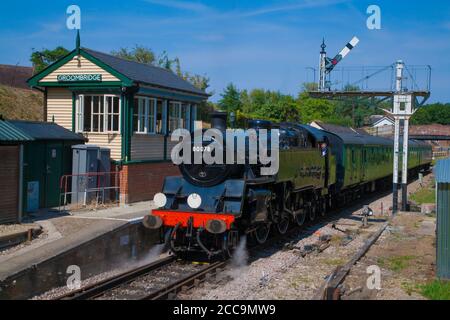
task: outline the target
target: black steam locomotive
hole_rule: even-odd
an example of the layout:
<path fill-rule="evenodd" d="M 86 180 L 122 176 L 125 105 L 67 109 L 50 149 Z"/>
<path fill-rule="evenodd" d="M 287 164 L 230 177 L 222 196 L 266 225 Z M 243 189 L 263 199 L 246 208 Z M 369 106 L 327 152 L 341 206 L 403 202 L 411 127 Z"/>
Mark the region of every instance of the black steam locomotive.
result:
<path fill-rule="evenodd" d="M 154 201 L 157 208 L 144 218 L 144 226 L 153 229 L 160 229 L 162 235 L 168 232 L 172 252 L 186 258 L 191 252 L 202 252 L 210 258 L 216 256 L 229 256 L 243 234 L 247 234 L 258 243 L 264 243 L 272 229 L 281 234 L 286 233 L 291 223 L 301 226 L 308 220 L 313 221 L 319 216 L 325 215 L 330 208 L 342 206 L 366 193 L 389 187 L 392 180 L 392 166 L 393 140 L 361 134 L 337 134 L 296 123 L 274 123 L 258 120 L 249 121 L 249 131 L 230 137 L 226 135 L 226 114 L 217 112 L 211 115 L 212 127 L 221 132 L 227 141 L 223 149 L 225 156 L 232 154 L 234 159 L 240 159 L 232 164 L 216 163 L 183 164 L 179 166 L 182 176 L 165 177 L 162 193 L 155 195 Z M 409 170 L 410 174 L 429 169 L 431 162 L 431 147 L 424 143 L 410 140 Z M 278 140 L 279 151 L 277 159 L 279 169 L 271 174 L 261 174 L 268 165 L 251 146 L 256 139 L 258 148 L 266 138 L 265 152 L 271 156 L 271 141 Z M 207 147 L 213 142 L 203 142 L 202 148 L 196 148 L 193 141 L 191 152 L 218 152 Z M 278 129 L 276 133 L 276 137 L 270 135 L 270 129 Z M 256 157 L 256 162 L 249 161 L 251 157 Z M 241 145 L 237 142 L 241 138 Z"/>

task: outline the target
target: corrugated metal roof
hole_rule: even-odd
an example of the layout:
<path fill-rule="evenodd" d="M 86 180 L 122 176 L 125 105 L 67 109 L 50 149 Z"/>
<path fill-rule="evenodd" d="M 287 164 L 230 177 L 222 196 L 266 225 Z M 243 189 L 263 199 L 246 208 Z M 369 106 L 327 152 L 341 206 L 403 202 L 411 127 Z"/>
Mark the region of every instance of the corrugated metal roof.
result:
<path fill-rule="evenodd" d="M 7 143 L 19 142 L 30 141 L 34 140 L 33 138 L 12 124 L 6 121 L 1 120 L 0 123 L 0 142 Z"/>
<path fill-rule="evenodd" d="M 147 64 L 130 61 L 107 54 L 86 48 L 83 48 L 84 51 L 96 58 L 127 77 L 135 81 L 163 87 L 171 89 L 175 89 L 200 95 L 207 97 L 207 95 L 203 90 L 199 89 L 187 81 L 181 78 L 169 70 Z"/>
<path fill-rule="evenodd" d="M 81 135 L 73 132 L 63 127 L 51 122 L 24 121 L 15 121 L 6 121 L 35 140 L 59 140 L 82 141 L 86 141 L 86 139 Z"/>
<path fill-rule="evenodd" d="M 436 230 L 437 234 L 436 245 L 436 269 L 438 278 L 450 280 L 450 205 L 450 184 L 444 183 L 446 184 L 438 184 L 437 193 L 437 217 Z M 445 162 L 449 162 L 449 159 L 442 161 Z M 447 172 L 450 172 L 448 169 Z"/>
<path fill-rule="evenodd" d="M 441 183 L 450 183 L 450 158 L 447 159 L 439 160 L 436 165 L 434 169 L 434 171 L 436 182 Z"/>

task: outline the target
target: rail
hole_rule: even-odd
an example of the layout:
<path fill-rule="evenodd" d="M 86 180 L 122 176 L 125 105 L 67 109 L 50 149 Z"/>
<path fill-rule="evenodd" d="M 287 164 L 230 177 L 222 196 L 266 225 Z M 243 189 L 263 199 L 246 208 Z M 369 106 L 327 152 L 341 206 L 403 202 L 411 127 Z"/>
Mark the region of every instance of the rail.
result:
<path fill-rule="evenodd" d="M 175 256 L 169 256 L 146 265 L 107 279 L 68 293 L 58 297 L 54 300 L 81 300 L 92 299 L 103 294 L 105 292 L 113 289 L 119 286 L 129 282 L 141 276 L 158 269 L 168 265 L 175 261 Z"/>
<path fill-rule="evenodd" d="M 96 283 L 58 297 L 54 300 L 84 300 L 101 298 L 114 290 L 122 287 L 126 289 L 132 286 L 132 282 L 149 275 L 153 272 L 157 272 L 162 269 L 172 264 L 177 262 L 175 256 L 169 256 L 149 264 Z M 177 280 L 168 283 L 162 287 L 155 289 L 136 298 L 139 300 L 157 300 L 170 299 L 175 297 L 177 293 L 193 288 L 214 274 L 220 272 L 226 265 L 228 261 L 218 261 L 210 264 Z"/>
<path fill-rule="evenodd" d="M 150 294 L 142 298 L 142 300 L 167 300 L 175 298 L 177 293 L 186 291 L 198 286 L 202 282 L 207 279 L 215 273 L 219 273 L 226 265 L 228 261 L 219 261 L 215 262 L 201 270 L 182 279 L 173 283 L 168 284 L 166 287 L 153 292 Z"/>

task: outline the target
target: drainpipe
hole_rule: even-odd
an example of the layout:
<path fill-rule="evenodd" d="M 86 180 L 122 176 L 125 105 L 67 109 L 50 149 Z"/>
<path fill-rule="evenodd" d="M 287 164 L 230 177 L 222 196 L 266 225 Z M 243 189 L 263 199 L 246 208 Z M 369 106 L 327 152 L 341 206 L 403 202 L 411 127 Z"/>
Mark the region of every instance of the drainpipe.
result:
<path fill-rule="evenodd" d="M 47 122 L 47 103 L 48 93 L 47 88 L 45 88 L 43 100 L 44 100 L 43 103 L 43 121 L 46 122 Z"/>
<path fill-rule="evenodd" d="M 46 87 L 43 89 L 36 86 L 31 86 L 31 89 L 37 90 L 43 93 L 43 121 L 46 122 L 47 122 L 47 89 Z"/>
<path fill-rule="evenodd" d="M 20 144 L 19 149 L 19 181 L 18 186 L 19 184 L 18 197 L 19 198 L 18 205 L 18 220 L 20 224 L 22 222 L 23 212 L 23 164 L 23 160 L 24 148 L 23 144 Z"/>

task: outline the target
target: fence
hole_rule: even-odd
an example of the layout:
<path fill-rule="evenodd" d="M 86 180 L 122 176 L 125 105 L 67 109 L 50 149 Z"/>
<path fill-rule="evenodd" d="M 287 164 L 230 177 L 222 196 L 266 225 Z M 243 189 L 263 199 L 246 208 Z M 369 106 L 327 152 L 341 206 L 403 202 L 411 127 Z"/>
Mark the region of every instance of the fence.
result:
<path fill-rule="evenodd" d="M 386 66 L 359 66 L 337 67 L 329 74 L 327 80 L 330 91 L 351 91 L 374 92 L 378 91 L 385 92 L 391 92 L 395 91 L 396 85 L 396 63 Z M 402 87 L 404 91 L 420 91 L 429 92 L 431 87 L 431 67 L 427 65 L 405 65 Z M 315 84 L 318 77 L 318 70 L 313 67 L 308 67 L 305 73 L 305 81 L 308 82 L 314 81 Z"/>
<path fill-rule="evenodd" d="M 450 151 L 448 150 L 444 151 L 434 151 L 433 154 L 433 159 L 440 159 L 450 157 Z"/>
<path fill-rule="evenodd" d="M 89 207 L 96 208 L 100 205 L 105 206 L 119 204 L 120 200 L 120 172 L 114 172 L 87 173 L 83 174 L 67 175 L 62 176 L 60 180 L 59 210 L 72 210 L 80 208 L 87 208 Z"/>

